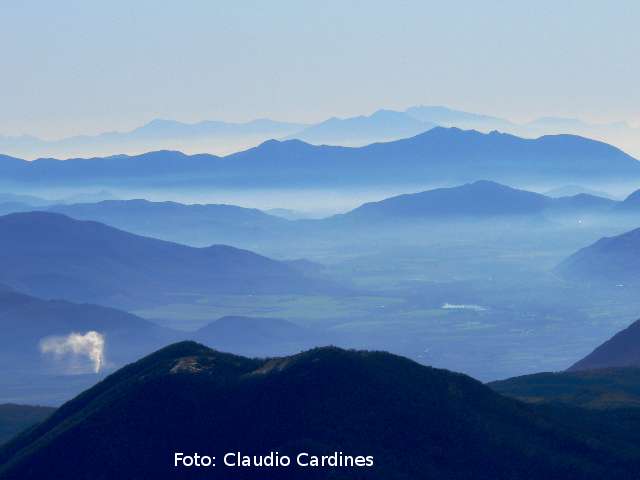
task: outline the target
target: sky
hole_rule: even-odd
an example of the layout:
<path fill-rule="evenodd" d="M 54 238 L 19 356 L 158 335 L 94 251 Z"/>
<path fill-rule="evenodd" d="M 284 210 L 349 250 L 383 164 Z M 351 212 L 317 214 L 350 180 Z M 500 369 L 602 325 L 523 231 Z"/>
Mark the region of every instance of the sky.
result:
<path fill-rule="evenodd" d="M 0 76 L 0 135 L 32 134 L 46 139 L 134 128 L 156 117 L 192 122 L 207 119 L 242 121 L 264 117 L 280 120 L 314 122 L 328 117 L 367 114 L 379 108 L 403 108 L 418 104 L 442 105 L 524 121 L 541 116 L 570 116 L 594 122 L 624 120 L 640 125 L 640 36 L 638 32 L 640 2 L 632 1 L 412 1 L 338 1 L 116 0 L 45 0 L 0 1 L 2 72 Z"/>

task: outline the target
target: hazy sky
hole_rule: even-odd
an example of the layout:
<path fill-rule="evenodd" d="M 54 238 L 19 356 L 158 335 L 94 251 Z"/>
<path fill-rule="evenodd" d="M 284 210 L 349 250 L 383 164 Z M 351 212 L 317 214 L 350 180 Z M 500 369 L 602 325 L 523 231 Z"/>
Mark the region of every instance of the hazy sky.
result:
<path fill-rule="evenodd" d="M 193 121 L 205 119 L 245 120 L 264 116 L 282 120 L 315 121 L 328 117 L 368 113 L 380 107 L 403 108 L 415 104 L 439 104 L 526 121 L 541 115 L 577 116 L 592 121 L 628 120 L 640 124 L 640 2 L 636 1 L 357 1 L 239 1 L 206 0 L 12 1 L 0 1 L 2 72 L 0 76 L 0 134 L 28 133 L 50 138 L 75 134 L 130 129 L 156 117 Z"/>

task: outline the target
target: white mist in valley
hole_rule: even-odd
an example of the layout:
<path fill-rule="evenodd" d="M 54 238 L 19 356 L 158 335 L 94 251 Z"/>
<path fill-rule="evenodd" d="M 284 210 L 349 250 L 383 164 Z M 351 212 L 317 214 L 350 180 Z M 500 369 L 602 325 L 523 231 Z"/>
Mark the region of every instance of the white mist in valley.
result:
<path fill-rule="evenodd" d="M 488 310 L 484 306 L 472 304 L 458 304 L 444 303 L 441 307 L 441 309 L 448 310 L 469 310 L 479 312 Z"/>
<path fill-rule="evenodd" d="M 99 373 L 103 367 L 105 362 L 105 338 L 103 334 L 95 331 L 89 331 L 83 334 L 74 332 L 64 336 L 52 336 L 44 338 L 40 341 L 40 353 L 52 355 L 58 359 L 70 358 L 73 361 L 82 359 L 89 363 L 94 373 Z"/>

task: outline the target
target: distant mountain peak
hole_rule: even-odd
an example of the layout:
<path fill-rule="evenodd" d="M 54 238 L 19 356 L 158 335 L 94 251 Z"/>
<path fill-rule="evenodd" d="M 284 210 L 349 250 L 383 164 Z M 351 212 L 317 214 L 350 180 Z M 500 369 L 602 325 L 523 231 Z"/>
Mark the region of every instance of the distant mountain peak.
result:
<path fill-rule="evenodd" d="M 155 118 L 146 123 L 145 126 L 157 126 L 174 125 L 181 124 L 179 125 L 184 125 L 185 123 L 175 120 L 171 119 Z"/>
<path fill-rule="evenodd" d="M 479 180 L 474 182 L 452 187 L 445 187 L 412 194 L 405 194 L 375 202 L 367 203 L 343 215 L 336 216 L 336 218 L 372 219 L 385 219 L 391 221 L 398 221 L 404 218 L 430 218 L 447 217 L 451 218 L 462 217 L 484 218 L 500 215 L 510 215 L 533 214 L 541 212 L 551 204 L 551 199 L 540 194 L 517 189 L 489 180 Z"/>
<path fill-rule="evenodd" d="M 325 144 L 358 146 L 378 141 L 393 140 L 409 137 L 435 126 L 433 123 L 420 121 L 405 113 L 386 109 L 380 109 L 367 116 L 363 115 L 344 118 L 332 117 L 322 122 L 308 127 L 293 135 L 289 138 L 298 138 L 313 144 Z"/>
<path fill-rule="evenodd" d="M 297 148 L 307 148 L 312 149 L 314 146 L 302 140 L 295 138 L 280 140 L 276 139 L 270 139 L 263 142 L 257 146 L 249 150 L 268 150 L 281 149 L 290 147 Z M 241 155 L 244 152 L 240 152 Z"/>
<path fill-rule="evenodd" d="M 465 185 L 476 188 L 503 190 L 515 191 L 519 190 L 512 187 L 490 180 L 481 179 Z"/>
<path fill-rule="evenodd" d="M 461 183 L 478 178 L 489 178 L 506 183 L 520 183 L 524 180 L 545 182 L 592 181 L 640 178 L 640 163 L 620 150 L 604 143 L 570 135 L 544 136 L 537 139 L 522 138 L 506 133 L 482 133 L 476 130 L 464 130 L 457 127 L 430 127 L 418 121 L 411 120 L 395 132 L 402 133 L 400 141 L 390 138 L 364 146 L 336 146 L 324 139 L 335 138 L 334 133 L 315 130 L 313 146 L 302 136 L 298 139 L 266 141 L 255 147 L 223 157 L 206 154 L 190 155 L 164 150 L 128 157 L 98 158 L 93 160 L 66 162 L 43 161 L 27 162 L 16 160 L 0 161 L 0 176 L 7 181 L 28 186 L 43 185 L 60 187 L 80 183 L 95 185 L 100 188 L 149 186 L 169 182 L 175 186 L 268 186 L 398 185 Z M 363 128 L 359 120 L 338 129 L 355 133 L 362 142 L 370 140 L 370 123 Z M 390 133 L 386 120 L 378 122 L 382 132 Z"/>

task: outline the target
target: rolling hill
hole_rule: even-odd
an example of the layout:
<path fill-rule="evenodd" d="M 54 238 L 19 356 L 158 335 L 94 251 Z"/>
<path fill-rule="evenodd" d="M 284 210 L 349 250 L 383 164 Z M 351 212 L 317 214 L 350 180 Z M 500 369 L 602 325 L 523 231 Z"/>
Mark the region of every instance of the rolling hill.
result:
<path fill-rule="evenodd" d="M 0 364 L 9 366 L 0 377 L 0 402 L 45 401 L 58 404 L 60 398 L 68 399 L 77 386 L 69 381 L 73 377 L 86 386 L 95 383 L 103 374 L 178 340 L 193 339 L 214 348 L 252 357 L 292 354 L 319 345 L 331 343 L 328 335 L 323 331 L 299 326 L 283 319 L 228 316 L 214 321 L 194 332 L 179 331 L 162 327 L 129 313 L 111 308 L 84 303 L 80 304 L 61 300 L 44 300 L 0 287 Z M 104 338 L 102 369 L 95 375 L 93 361 L 77 342 L 78 354 L 67 351 L 61 356 L 41 351 L 42 342 L 52 338 L 70 340 L 73 334 L 86 336 L 87 332 L 96 332 Z"/>
<path fill-rule="evenodd" d="M 554 201 L 551 208 L 557 211 L 572 211 L 595 212 L 609 212 L 620 203 L 616 201 L 608 198 L 585 193 L 580 193 L 572 196 L 553 198 Z"/>
<path fill-rule="evenodd" d="M 434 183 L 461 183 L 486 178 L 505 183 L 545 181 L 557 184 L 580 180 L 595 181 L 640 179 L 640 163 L 620 150 L 605 143 L 569 135 L 544 136 L 536 139 L 527 139 L 496 132 L 487 134 L 450 128 L 437 127 L 414 137 L 356 148 L 332 146 L 316 146 L 297 140 L 280 141 L 270 140 L 254 148 L 222 157 L 204 154 L 188 155 L 173 151 L 157 151 L 130 157 L 125 155 L 88 159 L 72 159 L 64 161 L 45 159 L 29 162 L 6 156 L 0 157 L 0 173 L 3 185 L 38 187 L 92 185 L 96 187 L 151 187 L 220 186 L 240 188 L 275 187 L 328 187 L 364 185 L 414 185 Z"/>
<path fill-rule="evenodd" d="M 325 238 L 336 242 L 349 237 L 350 227 L 372 227 L 368 230 L 374 234 L 379 222 L 421 221 L 438 222 L 477 220 L 496 220 L 501 217 L 506 221 L 521 220 L 540 223 L 549 220 L 578 219 L 586 215 L 609 215 L 615 212 L 616 201 L 586 194 L 580 194 L 570 197 L 552 198 L 537 193 L 509 187 L 495 182 L 483 180 L 469 184 L 402 195 L 368 203 L 346 213 L 323 219 L 287 220 L 257 210 L 228 205 L 189 205 L 172 202 L 152 202 L 145 200 L 110 200 L 92 203 L 47 206 L 45 211 L 60 213 L 79 220 L 94 220 L 132 233 L 195 246 L 205 246 L 213 244 L 229 244 L 271 255 L 283 256 L 295 250 L 300 238 L 321 243 Z M 28 211 L 34 208 L 24 205 L 0 204 L 0 211 Z"/>
<path fill-rule="evenodd" d="M 53 336 L 66 336 L 74 332 L 83 334 L 89 331 L 96 331 L 104 335 L 109 364 L 119 366 L 180 338 L 179 333 L 158 326 L 134 315 L 115 309 L 89 304 L 81 304 L 60 300 L 45 300 L 9 290 L 0 290 L 0 327 L 3 333 L 0 337 L 0 363 L 13 366 L 12 370 L 3 375 L 5 381 L 9 375 L 20 375 L 33 372 L 56 374 L 64 373 L 65 366 L 41 355 L 38 347 L 41 340 Z"/>
<path fill-rule="evenodd" d="M 455 187 L 434 189 L 419 193 L 402 195 L 375 202 L 365 204 L 343 215 L 344 218 L 363 219 L 369 221 L 378 219 L 471 217 L 475 218 L 488 216 L 532 214 L 540 213 L 554 202 L 549 198 L 537 193 L 514 189 L 491 181 L 478 181 L 473 183 Z"/>
<path fill-rule="evenodd" d="M 4 367 L 0 376 L 0 402 L 45 404 L 56 405 L 94 384 L 101 378 L 105 371 L 110 371 L 168 344 L 184 338 L 187 334 L 160 327 L 137 316 L 116 309 L 83 303 L 74 303 L 62 300 L 44 300 L 0 286 L 0 364 Z M 101 347 L 100 361 L 101 367 L 96 373 L 94 357 L 89 355 L 94 347 Z M 43 345 L 47 342 L 58 350 L 43 351 Z M 102 338 L 94 337 L 91 332 L 98 334 Z"/>
<path fill-rule="evenodd" d="M 336 292 L 341 290 L 323 280 L 317 280 L 289 265 L 244 250 L 222 245 L 200 248 L 196 248 L 135 235 L 95 222 L 75 220 L 60 214 L 41 212 L 28 212 L 8 215 L 0 218 L 0 257 L 4 267 L 0 273 L 0 282 L 20 291 L 42 298 L 56 298 L 114 306 L 136 306 L 160 303 L 197 295 L 226 294 L 303 293 Z"/>
<path fill-rule="evenodd" d="M 575 196 L 581 194 L 585 194 L 605 198 L 614 199 L 611 195 L 606 192 L 599 190 L 595 190 L 578 185 L 563 185 L 563 186 L 554 188 L 543 193 L 547 196 L 555 198 L 560 197 Z"/>
<path fill-rule="evenodd" d="M 140 199 L 136 200 L 111 200 L 94 203 L 87 203 L 52 206 L 47 211 L 60 213 L 79 220 L 94 220 L 129 232 L 165 240 L 203 246 L 214 243 L 241 246 L 247 248 L 256 248 L 266 241 L 272 241 L 286 234 L 290 222 L 255 209 L 244 208 L 231 205 L 205 204 L 189 205 L 173 202 L 155 202 Z"/>
<path fill-rule="evenodd" d="M 609 210 L 615 205 L 615 201 L 591 195 L 581 194 L 570 197 L 552 198 L 538 193 L 517 189 L 491 181 L 482 180 L 471 183 L 447 188 L 440 188 L 417 193 L 400 195 L 376 202 L 367 203 L 345 214 L 335 216 L 334 219 L 344 221 L 350 220 L 372 222 L 381 220 L 426 219 L 440 220 L 457 219 L 472 219 L 477 220 L 485 218 L 534 216 L 546 213 L 575 212 L 597 212 Z"/>
<path fill-rule="evenodd" d="M 294 455 L 303 451 L 315 455 L 372 455 L 372 468 L 345 467 L 268 469 L 224 467 L 221 461 L 207 471 L 207 478 L 338 478 L 383 478 L 387 479 L 428 478 L 489 480 L 547 478 L 580 479 L 633 478 L 639 452 L 632 439 L 568 420 L 579 415 L 578 411 L 555 416 L 502 396 L 467 376 L 426 367 L 390 354 L 320 348 L 289 357 L 255 360 L 219 353 L 190 341 L 169 346 L 120 370 L 58 409 L 49 419 L 0 448 L 0 478 L 68 478 L 83 479 L 137 477 L 164 478 L 177 472 L 172 463 L 174 452 L 200 452 L 220 458 L 225 451 L 254 455 L 275 451 L 282 455 Z M 201 476 L 203 472 L 185 469 L 179 472 L 185 479 Z"/>
<path fill-rule="evenodd" d="M 556 267 L 555 272 L 562 277 L 576 282 L 600 284 L 606 286 L 632 287 L 638 285 L 640 281 L 640 229 L 636 229 L 618 236 L 602 238 L 593 244 L 582 249 L 567 258 Z"/>
<path fill-rule="evenodd" d="M 614 367 L 640 367 L 640 319 L 625 329 L 617 333 L 611 338 L 599 346 L 585 357 L 577 362 L 568 369 L 570 371 L 576 371 L 609 368 Z"/>

